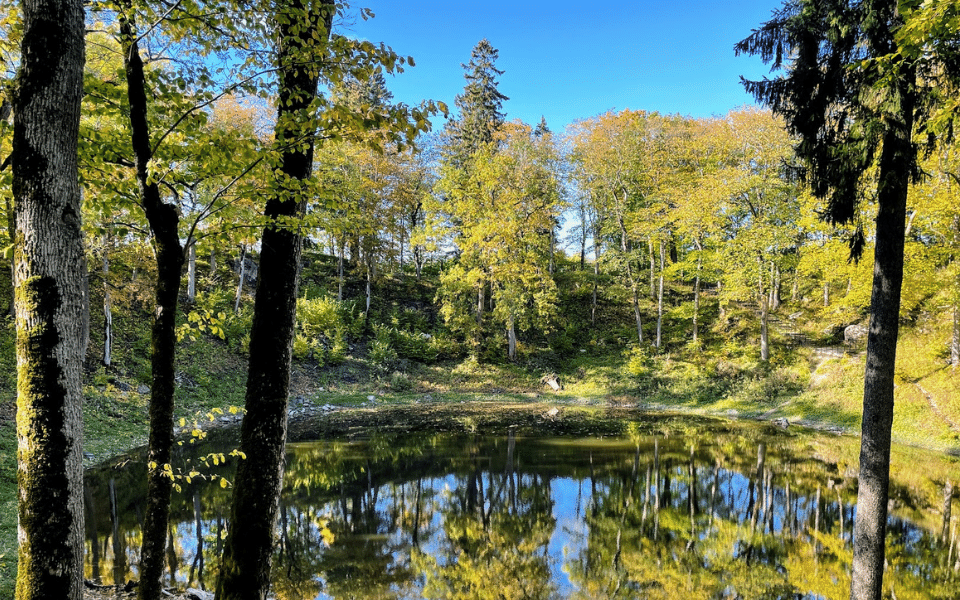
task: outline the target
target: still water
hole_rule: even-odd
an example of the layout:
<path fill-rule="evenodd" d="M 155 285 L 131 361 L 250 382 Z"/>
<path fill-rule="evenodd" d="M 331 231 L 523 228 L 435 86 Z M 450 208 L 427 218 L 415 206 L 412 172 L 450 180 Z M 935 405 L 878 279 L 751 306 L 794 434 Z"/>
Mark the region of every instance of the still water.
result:
<path fill-rule="evenodd" d="M 844 598 L 848 595 L 858 439 L 699 418 L 622 414 L 564 433 L 551 417 L 538 415 L 490 434 L 457 419 L 446 433 L 398 431 L 382 427 L 354 430 L 341 438 L 290 442 L 273 571 L 273 593 L 278 599 L 375 598 Z M 960 598 L 952 484 L 959 467 L 954 458 L 907 448 L 894 450 L 886 577 L 888 598 Z M 174 467 L 191 476 L 174 495 L 166 577 L 170 587 L 215 588 L 221 539 L 227 534 L 230 490 L 208 480 L 212 474 L 230 479 L 231 463 L 213 465 L 209 455 L 228 452 L 235 442 L 225 438 L 182 449 Z M 144 487 L 143 457 L 135 454 L 115 459 L 87 472 L 86 577 L 104 583 L 136 579 Z"/>

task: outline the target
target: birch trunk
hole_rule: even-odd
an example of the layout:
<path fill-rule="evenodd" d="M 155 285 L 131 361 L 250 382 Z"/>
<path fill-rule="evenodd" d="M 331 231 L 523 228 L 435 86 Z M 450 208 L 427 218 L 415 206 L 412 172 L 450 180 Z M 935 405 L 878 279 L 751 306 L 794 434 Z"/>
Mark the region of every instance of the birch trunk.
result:
<path fill-rule="evenodd" d="M 196 298 L 196 268 L 197 260 L 195 243 L 191 243 L 189 247 L 187 259 L 188 265 L 188 273 L 187 298 L 189 303 L 194 303 Z"/>

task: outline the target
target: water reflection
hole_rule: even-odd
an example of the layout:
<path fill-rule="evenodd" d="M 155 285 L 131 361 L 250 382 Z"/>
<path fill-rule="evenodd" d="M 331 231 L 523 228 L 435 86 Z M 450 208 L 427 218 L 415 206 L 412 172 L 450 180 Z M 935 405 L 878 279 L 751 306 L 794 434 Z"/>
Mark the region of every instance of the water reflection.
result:
<path fill-rule="evenodd" d="M 285 489 L 279 516 L 273 587 L 276 598 L 845 598 L 848 592 L 856 481 L 847 458 L 855 451 L 857 440 L 780 433 L 766 429 L 733 428 L 723 423 L 680 429 L 631 422 L 617 438 L 534 438 L 510 429 L 501 437 L 466 434 L 371 435 L 362 439 L 294 443 L 288 447 Z M 939 474 L 956 470 L 952 459 L 911 451 L 894 455 L 913 464 L 913 472 L 895 475 L 888 550 L 887 594 L 899 598 L 957 598 L 956 526 L 951 517 L 953 485 Z M 87 514 L 86 577 L 105 583 L 136 579 L 144 475 L 142 463 L 131 460 L 89 472 L 86 481 Z M 195 475 L 175 496 L 169 535 L 167 577 L 171 586 L 214 588 L 230 492 Z M 177 459 L 188 474 L 200 453 L 222 450 L 215 445 L 200 450 L 185 448 Z M 230 464 L 215 467 L 229 479 Z"/>

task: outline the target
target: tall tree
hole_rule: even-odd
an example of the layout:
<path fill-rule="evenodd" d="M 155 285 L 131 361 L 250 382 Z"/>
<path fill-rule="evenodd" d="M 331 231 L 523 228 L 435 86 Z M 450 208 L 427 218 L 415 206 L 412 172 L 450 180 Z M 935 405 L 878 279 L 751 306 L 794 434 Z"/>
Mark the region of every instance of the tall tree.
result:
<path fill-rule="evenodd" d="M 483 145 L 493 141 L 494 134 L 504 122 L 505 116 L 502 110 L 502 102 L 510 99 L 499 91 L 497 77 L 504 73 L 495 66 L 500 52 L 486 39 L 482 39 L 472 50 L 470 61 L 462 66 L 466 71 L 464 75 L 467 82 L 462 93 L 456 97 L 455 104 L 460 112 L 459 118 L 451 122 L 448 128 L 449 141 L 449 158 L 456 164 L 461 164 Z"/>
<path fill-rule="evenodd" d="M 305 187 L 313 168 L 313 142 L 309 111 L 316 97 L 319 74 L 318 63 L 330 34 L 335 8 L 333 0 L 308 1 L 292 0 L 281 5 L 277 13 L 279 89 L 276 134 L 279 178 L 264 210 L 269 223 L 264 230 L 250 342 L 250 355 L 245 403 L 246 414 L 241 427 L 240 451 L 246 456 L 238 465 L 231 511 L 230 534 L 225 543 L 217 599 L 265 598 L 269 589 L 274 530 L 283 475 L 283 461 L 287 419 L 287 401 L 299 279 L 301 236 L 296 220 L 302 217 L 306 206 Z"/>
<path fill-rule="evenodd" d="M 217 591 L 217 599 L 266 598 L 269 588 L 275 526 L 283 477 L 292 346 L 296 316 L 303 221 L 307 198 L 315 191 L 312 175 L 315 141 L 324 137 L 357 140 L 370 128 L 382 132 L 387 141 L 397 144 L 409 141 L 429 125 L 428 115 L 435 110 L 431 102 L 425 110 L 396 106 L 377 114 L 354 110 L 316 93 L 320 77 L 336 83 L 349 74 L 358 79 L 371 76 L 380 69 L 396 70 L 405 61 L 388 48 L 329 34 L 339 7 L 334 0 L 290 0 L 272 5 L 271 22 L 276 25 L 275 67 L 279 77 L 274 146 L 271 161 L 276 176 L 264 212 L 267 221 L 261 240 L 260 273 L 258 278 L 250 342 L 250 355 L 245 403 L 246 413 L 241 429 L 240 450 L 245 457 L 238 465 L 231 511 L 230 531 L 225 545 Z"/>
<path fill-rule="evenodd" d="M 460 112 L 459 117 L 447 125 L 439 173 L 438 189 L 441 201 L 431 208 L 431 221 L 428 228 L 452 238 L 460 236 L 463 213 L 479 207 L 489 206 L 491 198 L 478 182 L 478 173 L 499 149 L 496 134 L 505 121 L 501 103 L 508 98 L 498 90 L 497 77 L 504 72 L 495 67 L 499 52 L 485 38 L 475 46 L 468 64 L 463 64 L 467 84 L 455 102 Z M 459 329 L 472 337 L 475 347 L 479 347 L 483 334 L 489 280 L 485 267 L 476 261 L 469 264 L 461 258 L 455 270 L 446 274 L 449 283 L 472 288 L 475 301 L 475 326 L 469 327 L 465 321 Z M 464 251 L 463 247 L 457 244 L 458 250 Z"/>
<path fill-rule="evenodd" d="M 894 35 L 904 22 L 895 0 L 840 1 L 788 0 L 764 25 L 734 47 L 738 53 L 758 54 L 784 74 L 758 82 L 745 82 L 746 89 L 783 116 L 789 129 L 800 138 L 795 150 L 805 164 L 805 173 L 816 196 L 826 199 L 825 219 L 839 224 L 855 220 L 858 202 L 869 193 L 877 203 L 875 261 L 865 376 L 858 498 L 855 526 L 851 599 L 859 600 L 881 598 L 888 497 L 890 444 L 894 405 L 894 373 L 899 322 L 907 192 L 912 179 L 917 179 L 917 148 L 913 138 L 915 125 L 923 126 L 931 104 L 938 94 L 932 87 L 943 74 L 957 71 L 936 52 L 900 53 Z M 864 238 L 861 232 L 850 240 L 854 257 L 862 251 Z"/>
<path fill-rule="evenodd" d="M 14 95 L 13 190 L 16 201 L 15 279 L 18 395 L 17 403 L 19 563 L 16 590 L 18 600 L 54 598 L 81 599 L 83 556 L 81 376 L 88 335 L 85 296 L 85 259 L 82 246 L 77 156 L 84 59 L 84 12 L 81 0 L 26 0 L 22 3 L 23 23 L 20 70 Z"/>

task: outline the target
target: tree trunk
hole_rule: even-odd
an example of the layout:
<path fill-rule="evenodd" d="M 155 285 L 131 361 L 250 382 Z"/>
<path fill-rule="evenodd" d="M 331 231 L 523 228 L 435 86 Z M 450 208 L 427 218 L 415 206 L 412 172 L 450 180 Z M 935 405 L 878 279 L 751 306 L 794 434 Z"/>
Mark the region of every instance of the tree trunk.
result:
<path fill-rule="evenodd" d="M 275 527 L 283 476 L 292 344 L 295 326 L 301 247 L 301 233 L 288 226 L 268 226 L 264 229 L 251 335 L 249 367 L 245 404 L 247 412 L 242 422 L 240 449 L 247 457 L 238 463 L 231 509 L 231 531 L 226 541 L 216 596 L 220 600 L 266 598 L 269 589 Z M 278 7 L 279 64 L 280 82 L 276 138 L 281 149 L 289 139 L 303 139 L 302 115 L 316 98 L 318 78 L 317 71 L 294 67 L 297 62 L 314 63 L 316 53 L 328 37 L 335 8 L 333 0 L 323 0 L 313 8 L 303 0 L 289 0 Z M 264 212 L 269 222 L 288 222 L 303 217 L 307 193 L 293 194 L 279 187 L 268 201 Z M 309 142 L 283 150 L 281 156 L 282 178 L 305 182 L 311 177 L 313 159 L 312 136 L 307 135 Z"/>
<path fill-rule="evenodd" d="M 954 301 L 952 320 L 952 332 L 950 345 L 951 361 L 951 367 L 955 370 L 960 363 L 960 302 Z"/>
<path fill-rule="evenodd" d="M 618 219 L 621 237 L 621 250 L 627 276 L 632 292 L 632 306 L 635 318 L 638 337 L 638 343 L 642 344 L 643 340 L 642 333 L 642 320 L 639 305 L 639 285 L 634 275 L 629 255 L 630 251 L 630 246 L 625 225 L 621 214 Z M 651 269 L 653 266 L 652 241 L 650 242 L 651 262 Z M 653 292 L 653 275 L 651 272 L 651 297 Z"/>
<path fill-rule="evenodd" d="M 476 314 L 476 321 L 478 329 L 482 328 L 482 324 L 484 307 L 484 300 L 485 284 L 482 280 L 478 287 L 477 299 Z"/>
<path fill-rule="evenodd" d="M 899 324 L 900 298 L 903 276 L 906 204 L 914 152 L 912 146 L 913 108 L 910 91 L 900 89 L 902 120 L 889 119 L 883 138 L 879 169 L 877 192 L 878 207 L 870 327 L 868 334 L 864 392 L 859 482 L 854 537 L 851 600 L 872 600 L 881 598 L 889 485 L 889 467 L 891 436 L 894 408 L 894 375 Z M 909 67 L 900 80 L 913 86 L 914 76 Z"/>
<path fill-rule="evenodd" d="M 18 87 L 14 100 L 13 193 L 15 200 L 14 272 L 17 358 L 18 566 L 15 597 L 19 600 L 81 599 L 83 575 L 82 394 L 82 369 L 87 340 L 88 315 L 84 312 L 86 284 L 80 215 L 81 191 L 78 182 L 77 152 L 84 59 L 84 11 L 80 0 L 26 0 L 22 2 L 23 30 Z"/>
<path fill-rule="evenodd" d="M 132 144 L 141 203 L 150 226 L 157 265 L 154 319 L 152 325 L 150 428 L 148 446 L 148 480 L 140 563 L 140 583 L 137 594 L 141 600 L 155 600 L 160 597 L 172 481 L 164 472 L 164 466 L 169 465 L 173 443 L 174 377 L 176 339 L 175 329 L 177 305 L 184 255 L 178 233 L 179 217 L 176 208 L 163 202 L 156 182 L 151 182 L 148 173 L 148 165 L 153 156 L 147 118 L 148 107 L 144 66 L 139 53 L 135 23 L 128 19 L 120 18 L 120 30 L 128 92 Z M 131 4 L 127 3 L 125 9 L 131 13 Z"/>
<path fill-rule="evenodd" d="M 556 243 L 556 230 L 552 225 L 549 234 L 549 255 L 548 272 L 551 277 L 554 275 L 555 269 Z"/>
<path fill-rule="evenodd" d="M 112 360 L 112 342 L 113 336 L 112 315 L 112 311 L 109 278 L 109 251 L 112 240 L 110 236 L 109 232 L 104 232 L 103 239 L 102 273 L 104 278 L 103 299 L 104 325 L 104 345 L 103 349 L 102 362 L 105 367 L 111 366 Z"/>
<path fill-rule="evenodd" d="M 187 254 L 188 272 L 187 299 L 190 304 L 194 304 L 196 297 L 196 265 L 197 261 L 196 252 L 196 242 L 191 242 Z"/>
<path fill-rule="evenodd" d="M 823 307 L 829 307 L 830 303 L 829 285 L 829 281 L 824 281 L 823 288 Z"/>
<path fill-rule="evenodd" d="M 365 309 L 367 314 L 369 316 L 372 302 L 372 285 L 374 274 L 374 267 L 370 253 L 367 253 L 366 258 L 366 298 Z"/>
<path fill-rule="evenodd" d="M 694 285 L 694 307 L 692 329 L 692 340 L 695 344 L 698 340 L 698 318 L 700 303 L 700 287 L 702 267 L 702 246 L 698 240 L 696 243 L 698 253 L 697 258 L 696 273 Z"/>
<path fill-rule="evenodd" d="M 238 270 L 238 284 L 235 297 L 235 303 L 234 310 L 235 314 L 239 314 L 243 287 L 246 274 L 245 272 L 246 254 L 246 243 L 241 243 L 241 251 Z"/>
<path fill-rule="evenodd" d="M 337 274 L 338 276 L 338 301 L 342 302 L 345 282 L 344 266 L 345 260 L 344 256 L 345 252 L 345 245 L 342 241 L 339 245 L 338 264 Z"/>
<path fill-rule="evenodd" d="M 215 247 L 211 247 L 210 251 L 209 262 L 209 273 L 212 278 L 216 275 L 217 262 L 216 257 L 216 251 Z"/>
<path fill-rule="evenodd" d="M 650 272 L 649 281 L 649 291 L 650 299 L 654 300 L 656 297 L 655 277 L 656 269 L 655 255 L 654 251 L 652 238 L 648 238 L 648 246 L 650 267 L 649 272 Z"/>
<path fill-rule="evenodd" d="M 779 309 L 781 302 L 781 273 L 779 268 L 775 263 L 771 263 L 771 279 L 770 302 L 770 310 L 775 311 Z"/>
<path fill-rule="evenodd" d="M 657 319 L 656 342 L 656 348 L 661 350 L 662 338 L 663 304 L 664 286 L 665 253 L 664 244 L 661 240 L 659 247 L 659 260 L 660 264 L 659 277 L 659 281 L 657 297 Z"/>
<path fill-rule="evenodd" d="M 507 326 L 508 346 L 508 359 L 515 362 L 516 356 L 516 347 L 517 343 L 514 319 L 511 317 L 508 322 Z"/>
<path fill-rule="evenodd" d="M 761 360 L 765 362 L 769 360 L 769 310 L 768 299 L 765 295 L 761 295 L 760 334 L 760 346 Z"/>
<path fill-rule="evenodd" d="M 765 362 L 769 360 L 769 300 L 767 290 L 764 285 L 763 266 L 762 258 L 758 256 L 759 277 L 758 280 L 758 297 L 760 304 L 760 348 L 761 360 Z"/>

